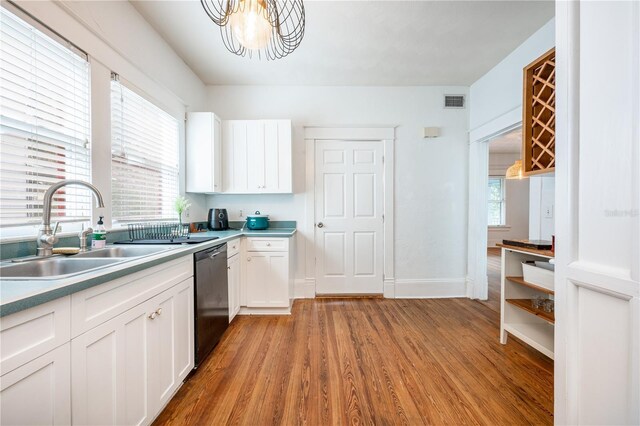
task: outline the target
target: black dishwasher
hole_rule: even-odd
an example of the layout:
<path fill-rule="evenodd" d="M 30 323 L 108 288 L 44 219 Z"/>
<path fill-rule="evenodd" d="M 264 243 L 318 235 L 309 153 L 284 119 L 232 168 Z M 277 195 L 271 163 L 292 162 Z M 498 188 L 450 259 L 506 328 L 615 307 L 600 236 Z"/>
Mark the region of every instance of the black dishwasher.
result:
<path fill-rule="evenodd" d="M 227 268 L 227 247 L 225 243 L 206 250 L 194 253 L 195 272 L 195 367 L 200 364 L 214 348 L 227 328 L 229 323 L 228 285 Z"/>

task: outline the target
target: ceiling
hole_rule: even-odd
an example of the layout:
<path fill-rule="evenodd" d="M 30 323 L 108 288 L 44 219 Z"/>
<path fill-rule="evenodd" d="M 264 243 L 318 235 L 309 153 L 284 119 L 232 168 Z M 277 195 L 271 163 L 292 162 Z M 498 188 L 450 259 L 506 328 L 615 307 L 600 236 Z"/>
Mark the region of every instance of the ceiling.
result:
<path fill-rule="evenodd" d="M 493 139 L 489 143 L 489 150 L 490 154 L 520 154 L 522 146 L 522 128 L 519 128 Z"/>
<path fill-rule="evenodd" d="M 204 83 L 214 85 L 367 85 L 388 86 L 427 85 L 469 85 L 483 75 L 554 16 L 554 3 L 550 1 L 339 1 L 305 0 L 306 30 L 301 46 L 286 58 L 273 61 L 237 57 L 224 48 L 218 27 L 211 23 L 199 1 L 130 1 L 133 5 L 173 48 Z"/>

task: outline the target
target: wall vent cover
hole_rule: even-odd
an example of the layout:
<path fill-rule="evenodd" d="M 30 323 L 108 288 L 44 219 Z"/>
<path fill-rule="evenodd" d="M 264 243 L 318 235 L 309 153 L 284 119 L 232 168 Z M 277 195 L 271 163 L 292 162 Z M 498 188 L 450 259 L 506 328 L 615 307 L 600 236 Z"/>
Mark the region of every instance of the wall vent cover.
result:
<path fill-rule="evenodd" d="M 465 108 L 465 96 L 463 95 L 445 95 L 444 100 L 444 108 L 455 108 L 459 109 L 461 108 Z"/>

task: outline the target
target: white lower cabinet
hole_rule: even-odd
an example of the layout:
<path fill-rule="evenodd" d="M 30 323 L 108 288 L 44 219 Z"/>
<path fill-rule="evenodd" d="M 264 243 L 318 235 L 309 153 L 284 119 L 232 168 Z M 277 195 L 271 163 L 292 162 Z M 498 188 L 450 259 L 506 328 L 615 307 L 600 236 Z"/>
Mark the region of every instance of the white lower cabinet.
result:
<path fill-rule="evenodd" d="M 70 372 L 69 354 L 70 345 L 68 342 L 3 375 L 0 379 L 0 425 L 67 425 L 71 423 Z"/>
<path fill-rule="evenodd" d="M 228 276 L 229 311 L 229 323 L 233 320 L 240 310 L 240 290 L 241 286 L 240 267 L 240 255 L 237 253 L 227 258 Z"/>
<path fill-rule="evenodd" d="M 290 288 L 290 269 L 288 240 L 284 240 L 288 244 L 284 246 L 278 246 L 278 251 L 250 251 L 252 247 L 258 247 L 262 244 L 270 249 L 282 243 L 283 239 L 248 238 L 245 267 L 246 275 L 246 294 L 247 308 L 289 308 L 291 295 Z"/>
<path fill-rule="evenodd" d="M 73 423 L 85 425 L 94 424 L 149 424 L 161 410 L 193 366 L 193 278 L 189 278 L 168 290 L 73 339 L 71 345 L 71 363 Z"/>

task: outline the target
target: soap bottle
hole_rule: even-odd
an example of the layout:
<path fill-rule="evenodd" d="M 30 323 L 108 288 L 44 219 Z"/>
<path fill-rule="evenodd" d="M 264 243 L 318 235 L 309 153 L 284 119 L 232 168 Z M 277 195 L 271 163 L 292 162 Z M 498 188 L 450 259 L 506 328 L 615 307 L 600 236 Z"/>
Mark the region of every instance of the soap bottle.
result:
<path fill-rule="evenodd" d="M 95 229 L 92 236 L 92 249 L 97 249 L 106 247 L 106 237 L 107 233 L 103 221 L 103 216 L 100 216 Z"/>

